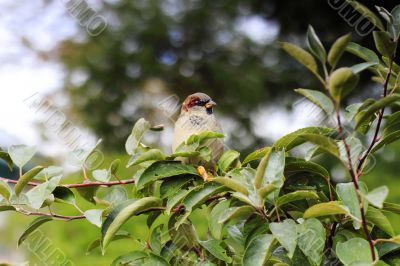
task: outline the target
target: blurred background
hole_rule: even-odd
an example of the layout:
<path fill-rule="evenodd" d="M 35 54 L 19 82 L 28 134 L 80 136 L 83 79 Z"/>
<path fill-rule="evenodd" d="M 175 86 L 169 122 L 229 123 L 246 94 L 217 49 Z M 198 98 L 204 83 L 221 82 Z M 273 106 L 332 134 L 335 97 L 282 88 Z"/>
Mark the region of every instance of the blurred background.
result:
<path fill-rule="evenodd" d="M 108 155 L 105 161 L 124 152 L 124 143 L 136 119 L 143 117 L 155 124 L 165 124 L 165 130 L 160 134 L 150 135 L 147 141 L 170 151 L 173 123 L 180 103 L 187 95 L 199 91 L 209 94 L 218 104 L 216 115 L 221 119 L 228 147 L 241 151 L 243 156 L 251 151 L 269 144 L 284 134 L 308 125 L 314 125 L 321 120 L 313 108 L 292 91 L 299 87 L 318 89 L 319 85 L 313 76 L 280 49 L 279 41 L 289 41 L 304 46 L 308 24 L 312 24 L 327 48 L 341 35 L 352 32 L 353 40 L 372 48 L 371 35 L 361 36 L 332 6 L 339 1 L 313 1 L 265 0 L 261 1 L 179 0 L 54 0 L 17 1 L 3 0 L 0 4 L 0 145 L 4 150 L 12 144 L 38 145 L 40 164 L 60 164 L 73 171 L 64 160 L 73 145 L 90 146 L 99 138 L 103 139 L 102 150 Z M 61 222 L 43 226 L 48 238 L 78 265 L 88 265 L 95 259 L 98 265 L 108 265 L 115 256 L 131 249 L 126 243 L 118 244 L 103 257 L 98 252 L 85 257 L 86 246 L 98 236 L 98 229 L 91 224 L 76 222 L 66 225 Z M 1 213 L 0 220 L 0 260 L 21 263 L 28 260 L 38 262 L 38 258 L 26 247 L 16 248 L 16 240 L 31 218 Z M 386 182 L 390 188 L 389 200 L 400 202 L 399 182 L 399 145 L 394 145 L 381 152 L 378 165 L 371 170 L 365 179 L 371 188 Z M 370 76 L 366 73 L 361 76 L 361 86 L 349 96 L 348 103 L 354 103 L 365 97 L 378 97 L 381 88 L 370 82 Z M 383 5 L 390 10 L 398 1 L 361 1 L 372 9 L 374 5 Z M 360 62 L 354 57 L 347 54 L 340 63 L 348 65 Z M 341 168 L 332 165 L 331 171 L 342 180 L 346 178 Z M 1 176 L 13 176 L 3 164 L 0 169 Z M 139 235 L 144 237 L 145 233 L 140 226 L 136 226 Z M 69 125 L 68 130 L 59 130 L 65 123 Z"/>

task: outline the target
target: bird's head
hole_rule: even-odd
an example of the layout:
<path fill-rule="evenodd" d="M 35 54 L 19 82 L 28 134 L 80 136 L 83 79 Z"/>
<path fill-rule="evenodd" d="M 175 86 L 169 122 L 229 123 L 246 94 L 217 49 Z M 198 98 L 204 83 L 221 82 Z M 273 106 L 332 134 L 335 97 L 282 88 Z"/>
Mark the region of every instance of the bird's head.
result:
<path fill-rule="evenodd" d="M 213 107 L 217 105 L 214 101 L 212 101 L 211 97 L 206 94 L 202 93 L 195 93 L 193 94 L 188 96 L 182 104 L 181 113 L 182 114 L 189 112 L 203 112 L 210 115 L 213 114 Z"/>

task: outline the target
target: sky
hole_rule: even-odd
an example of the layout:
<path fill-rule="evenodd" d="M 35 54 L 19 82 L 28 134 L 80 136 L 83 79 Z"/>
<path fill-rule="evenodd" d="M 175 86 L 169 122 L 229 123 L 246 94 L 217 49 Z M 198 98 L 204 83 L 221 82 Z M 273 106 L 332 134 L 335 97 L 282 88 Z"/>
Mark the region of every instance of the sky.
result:
<path fill-rule="evenodd" d="M 63 77 L 63 70 L 61 65 L 56 62 L 43 61 L 30 47 L 45 51 L 50 50 L 62 39 L 75 38 L 84 32 L 75 19 L 66 10 L 62 0 L 49 2 L 46 6 L 42 1 L 19 0 L 21 1 L 3 0 L 0 4 L 0 111 L 0 146 L 15 144 L 37 145 L 40 152 L 50 156 L 68 153 L 68 147 L 55 135 L 48 141 L 43 141 L 42 136 L 37 124 L 44 122 L 39 114 L 32 109 L 27 98 L 37 95 L 45 95 L 58 90 L 62 87 Z M 314 122 L 313 118 L 304 115 L 304 109 L 310 107 L 303 102 L 298 102 L 295 106 L 295 113 L 279 109 L 274 106 L 268 106 L 261 108 L 255 114 L 256 134 L 260 136 L 268 136 L 272 139 L 276 139 L 284 134 Z M 268 23 L 256 16 L 240 18 L 236 26 L 239 32 L 258 42 L 268 42 L 273 41 L 279 30 L 278 26 L 272 23 Z M 21 37 L 26 36 L 30 43 Z M 273 123 L 274 127 L 268 126 Z"/>

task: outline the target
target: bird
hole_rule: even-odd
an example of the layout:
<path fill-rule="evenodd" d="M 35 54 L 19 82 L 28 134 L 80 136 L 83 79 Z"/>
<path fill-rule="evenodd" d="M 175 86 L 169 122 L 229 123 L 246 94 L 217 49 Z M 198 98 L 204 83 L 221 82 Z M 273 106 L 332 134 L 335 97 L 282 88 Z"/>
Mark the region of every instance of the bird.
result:
<path fill-rule="evenodd" d="M 180 115 L 175 124 L 173 136 L 172 151 L 175 152 L 177 148 L 193 134 L 199 134 L 203 132 L 208 131 L 223 133 L 221 126 L 214 114 L 213 109 L 217 104 L 205 93 L 198 92 L 187 96 L 187 97 L 182 104 Z M 177 158 L 184 163 L 199 164 L 203 163 L 204 165 L 200 165 L 197 169 L 205 181 L 209 180 L 208 175 L 206 170 L 215 170 L 215 166 L 224 151 L 224 142 L 222 138 L 212 139 L 208 140 L 201 146 L 208 146 L 211 150 L 211 158 L 209 162 L 199 162 L 199 160 L 195 158 Z"/>

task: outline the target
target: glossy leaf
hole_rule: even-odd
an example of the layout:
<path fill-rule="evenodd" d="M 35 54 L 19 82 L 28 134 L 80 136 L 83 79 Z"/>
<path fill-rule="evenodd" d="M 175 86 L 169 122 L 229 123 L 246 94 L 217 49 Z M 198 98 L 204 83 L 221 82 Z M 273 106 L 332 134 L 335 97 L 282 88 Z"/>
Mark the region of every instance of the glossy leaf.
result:
<path fill-rule="evenodd" d="M 301 190 L 289 193 L 288 193 L 280 197 L 276 200 L 276 206 L 279 207 L 288 203 L 295 201 L 307 199 L 319 199 L 319 197 L 315 192 L 311 191 L 299 191 Z"/>
<path fill-rule="evenodd" d="M 274 236 L 279 242 L 288 252 L 288 258 L 292 258 L 296 248 L 297 244 L 297 227 L 295 221 L 294 221 L 290 219 L 286 219 L 281 223 L 271 223 L 270 222 L 269 227 L 271 231 Z"/>
<path fill-rule="evenodd" d="M 10 156 L 7 152 L 0 150 L 0 159 L 4 160 L 6 162 L 9 169 L 11 172 L 13 169 L 13 162 Z"/>
<path fill-rule="evenodd" d="M 286 52 L 300 63 L 302 64 L 307 68 L 313 73 L 318 76 L 319 76 L 318 71 L 318 67 L 316 62 L 313 56 L 309 53 L 300 47 L 290 43 L 285 42 L 281 43 L 282 47 Z"/>
<path fill-rule="evenodd" d="M 346 96 L 355 88 L 357 84 L 359 79 L 357 75 L 355 75 L 351 68 L 345 67 L 343 67 L 336 70 L 331 74 L 329 82 L 329 92 L 332 97 L 338 102 Z"/>
<path fill-rule="evenodd" d="M 225 209 L 218 221 L 220 223 L 224 223 L 231 220 L 235 219 L 240 218 L 244 219 L 251 215 L 256 210 L 251 206 L 241 206 L 239 207 L 232 207 Z"/>
<path fill-rule="evenodd" d="M 318 134 L 326 136 L 329 135 L 333 134 L 335 132 L 333 129 L 321 127 L 307 127 L 295 131 L 288 134 L 282 137 L 275 142 L 273 146 L 274 147 L 278 149 L 285 149 L 285 151 L 289 151 L 295 147 L 300 145 L 306 142 L 306 141 L 302 136 L 306 134 Z"/>
<path fill-rule="evenodd" d="M 361 73 L 363 71 L 367 69 L 375 66 L 379 64 L 372 62 L 364 62 L 366 63 L 362 63 L 351 66 L 351 69 L 355 75 L 356 74 Z"/>
<path fill-rule="evenodd" d="M 309 172 L 320 176 L 326 179 L 328 179 L 330 176 L 329 172 L 322 166 L 314 162 L 292 157 L 288 157 L 286 158 L 285 171 L 285 175 L 288 175 L 293 174 L 299 172 Z"/>
<path fill-rule="evenodd" d="M 366 214 L 366 219 L 388 234 L 388 235 L 393 236 L 394 234 L 394 230 L 389 220 L 380 210 L 373 207 L 369 206 L 368 210 Z"/>
<path fill-rule="evenodd" d="M 400 130 L 399 130 L 392 132 L 384 136 L 383 137 L 382 139 L 378 141 L 374 147 L 373 146 L 372 152 L 375 152 L 389 144 L 390 144 L 400 139 Z"/>
<path fill-rule="evenodd" d="M 116 233 L 111 241 L 114 241 L 124 239 L 130 239 L 132 238 L 129 232 L 121 230 Z M 93 241 L 89 244 L 89 245 L 86 251 L 86 255 L 89 255 L 91 252 L 92 251 L 97 248 L 100 247 L 101 243 L 101 239 L 97 239 Z"/>
<path fill-rule="evenodd" d="M 266 154 L 270 152 L 271 148 L 272 147 L 263 147 L 265 148 L 258 149 L 251 153 L 244 159 L 242 164 L 245 165 L 252 161 L 257 160 L 263 158 Z"/>
<path fill-rule="evenodd" d="M 307 35 L 307 40 L 308 46 L 310 50 L 313 54 L 316 57 L 323 63 L 327 62 L 326 61 L 326 51 L 324 47 L 319 38 L 315 32 L 314 28 L 310 25 L 309 24 Z"/>
<path fill-rule="evenodd" d="M 222 248 L 221 243 L 220 241 L 213 239 L 209 239 L 211 240 L 203 241 L 199 241 L 199 244 L 209 252 L 216 258 L 220 260 L 225 261 L 226 263 L 230 263 L 233 261 L 232 260 L 226 253 L 226 252 L 224 248 Z"/>
<path fill-rule="evenodd" d="M 272 151 L 271 148 L 264 156 L 261 160 L 257 168 L 256 174 L 255 176 L 254 185 L 256 189 L 260 188 L 262 186 L 265 173 L 267 165 L 268 165 L 269 158 Z"/>
<path fill-rule="evenodd" d="M 352 182 L 348 182 L 350 183 L 341 183 L 337 184 L 336 189 L 336 191 L 342 201 L 343 204 L 348 207 L 350 212 L 357 220 L 353 220 L 353 225 L 356 230 L 360 229 L 361 225 L 360 220 L 361 222 L 361 218 L 360 203 L 359 204 L 357 193 Z M 360 190 L 364 193 L 367 193 L 366 189 L 362 186 L 360 186 Z M 364 200 L 365 211 L 367 209 L 365 205 L 366 205 Z"/>
<path fill-rule="evenodd" d="M 51 179 L 29 190 L 26 194 L 27 197 L 29 201 L 30 206 L 35 209 L 40 209 L 43 204 L 52 194 L 55 189 L 58 185 L 61 179 L 61 176 L 59 176 Z"/>
<path fill-rule="evenodd" d="M 302 138 L 318 146 L 322 149 L 337 157 L 339 157 L 339 151 L 338 146 L 335 140 L 331 138 L 322 135 L 314 134 L 304 134 L 303 133 Z"/>
<path fill-rule="evenodd" d="M 8 154 L 9 154 L 14 164 L 21 168 L 33 157 L 37 150 L 37 146 L 17 145 L 11 145 L 8 150 Z"/>
<path fill-rule="evenodd" d="M 357 265 L 372 265 L 373 262 L 371 252 L 368 241 L 364 239 L 360 238 L 354 238 L 342 243 L 340 241 L 336 247 L 336 253 L 341 262 L 346 266 Z"/>
<path fill-rule="evenodd" d="M 351 34 L 347 34 L 347 35 L 342 36 L 334 42 L 328 54 L 328 61 L 332 68 L 336 68 L 335 67 L 345 51 L 348 44 L 351 40 Z"/>
<path fill-rule="evenodd" d="M 40 216 L 32 221 L 28 226 L 20 237 L 18 241 L 18 246 L 19 246 L 28 238 L 31 233 L 35 231 L 38 227 L 45 223 L 50 221 L 54 219 L 53 218 L 48 216 Z"/>
<path fill-rule="evenodd" d="M 323 110 L 326 114 L 331 115 L 334 111 L 334 104 L 333 104 L 331 99 L 323 93 L 319 91 L 299 88 L 301 89 L 299 89 L 294 90 L 298 93 L 302 95 L 308 99 Z"/>
<path fill-rule="evenodd" d="M 333 215 L 339 215 L 343 214 L 346 215 L 350 215 L 349 209 L 345 206 L 343 206 L 340 202 L 336 201 L 329 201 L 331 202 L 327 202 L 316 204 L 307 209 L 304 213 L 303 217 L 307 219 L 308 218 Z"/>
<path fill-rule="evenodd" d="M 312 264 L 313 265 L 320 265 L 323 255 L 323 251 L 325 244 L 326 236 L 325 229 L 321 222 L 315 218 L 311 218 L 304 221 L 304 223 L 298 226 L 298 245 L 301 250 Z"/>
<path fill-rule="evenodd" d="M 239 182 L 234 179 L 226 177 L 217 177 L 212 180 L 212 181 L 220 184 L 234 191 L 239 192 L 247 196 L 249 193 L 249 191 Z"/>
<path fill-rule="evenodd" d="M 219 219 L 224 217 L 222 216 L 227 209 L 228 209 L 230 205 L 230 201 L 228 200 L 224 200 L 215 205 L 214 208 L 211 210 L 210 214 L 209 225 L 210 232 L 213 238 L 220 240 L 222 236 L 222 231 L 223 225 L 224 224 L 219 222 Z"/>
<path fill-rule="evenodd" d="M 130 135 L 127 140 L 125 144 L 125 148 L 127 152 L 129 155 L 133 155 L 135 152 L 135 150 L 139 145 L 146 131 L 150 129 L 151 126 L 150 123 L 143 118 L 140 118 L 135 124 Z"/>
<path fill-rule="evenodd" d="M 371 62 L 378 64 L 380 63 L 379 57 L 377 56 L 375 52 L 356 43 L 351 42 L 347 45 L 346 50 L 349 52 L 363 59 L 364 61 Z"/>
<path fill-rule="evenodd" d="M 11 190 L 8 184 L 5 182 L 1 180 L 0 181 L 0 195 L 4 197 L 7 201 L 10 199 L 11 194 Z"/>
<path fill-rule="evenodd" d="M 240 153 L 234 150 L 228 150 L 224 152 L 218 161 L 218 163 L 217 163 L 219 171 L 225 172 L 230 169 L 229 168 L 233 166 L 234 162 L 235 162 L 239 159 Z"/>
<path fill-rule="evenodd" d="M 132 156 L 127 165 L 127 167 L 138 165 L 144 162 L 164 160 L 166 157 L 162 151 L 158 149 L 151 149 L 147 151 L 146 151 L 138 156 Z"/>
<path fill-rule="evenodd" d="M 76 202 L 74 193 L 68 188 L 67 187 L 59 186 L 54 189 L 53 193 L 56 202 L 71 204 L 73 205 Z"/>
<path fill-rule="evenodd" d="M 365 196 L 368 201 L 374 206 L 381 209 L 382 207 L 383 209 L 383 204 L 385 200 L 389 193 L 389 190 L 387 186 L 383 186 L 376 188 L 371 191 Z"/>
<path fill-rule="evenodd" d="M 111 241 L 111 240 L 123 224 L 131 217 L 149 208 L 161 206 L 161 201 L 159 198 L 151 197 L 146 197 L 141 199 L 133 200 L 129 200 L 114 207 L 112 211 L 108 216 L 102 225 L 101 229 L 102 235 L 102 244 L 103 254 L 105 249 Z"/>
<path fill-rule="evenodd" d="M 21 177 L 20 178 L 14 188 L 15 194 L 18 196 L 29 182 L 41 171 L 45 168 L 42 166 L 36 166 L 27 172 Z"/>
<path fill-rule="evenodd" d="M 255 237 L 249 244 L 244 253 L 242 261 L 243 266 L 263 266 L 267 262 L 270 257 L 274 247 L 277 241 L 273 235 L 267 234 L 262 234 Z"/>
<path fill-rule="evenodd" d="M 384 56 L 391 58 L 395 52 L 396 48 L 396 44 L 391 38 L 387 32 L 381 31 L 374 31 L 373 34 L 375 45 L 378 51 Z"/>
<path fill-rule="evenodd" d="M 160 194 L 162 198 L 168 198 L 177 193 L 177 192 L 182 190 L 192 179 L 190 176 L 181 176 L 172 178 L 168 179 L 165 179 L 161 185 L 160 190 Z"/>
<path fill-rule="evenodd" d="M 400 100 L 400 96 L 398 95 L 390 95 L 385 97 L 384 97 L 372 104 L 367 108 L 365 112 L 363 112 L 360 116 L 356 116 L 356 125 L 355 127 L 356 129 L 362 125 L 368 118 L 372 116 L 378 111 L 384 107 L 388 106 L 393 103 Z"/>
<path fill-rule="evenodd" d="M 91 210 L 86 210 L 84 213 L 84 215 L 89 222 L 97 226 L 97 227 L 101 227 L 102 221 L 102 216 L 103 210 L 101 209 L 89 209 Z"/>
<path fill-rule="evenodd" d="M 97 190 L 100 188 L 97 186 L 88 186 L 86 187 L 82 187 L 76 188 L 76 189 L 80 196 L 89 202 L 93 203 L 94 204 L 96 203 L 94 199 L 94 195 L 95 197 Z"/>
<path fill-rule="evenodd" d="M 97 180 L 97 181 L 104 182 L 108 182 L 111 178 L 111 172 L 107 169 L 97 169 L 92 172 L 93 178 Z"/>
<path fill-rule="evenodd" d="M 376 16 L 374 12 L 373 12 L 364 5 L 356 1 L 348 1 L 349 4 L 353 6 L 353 8 L 357 11 L 365 18 L 366 18 L 377 27 L 384 32 L 385 28 L 382 23 L 378 16 Z"/>
<path fill-rule="evenodd" d="M 150 166 L 142 173 L 137 182 L 136 185 L 138 189 L 142 189 L 146 185 L 154 181 L 164 178 L 168 177 L 181 175 L 185 174 L 192 175 L 199 175 L 195 168 L 191 165 L 184 165 L 179 162 L 175 161 L 157 161 Z"/>

